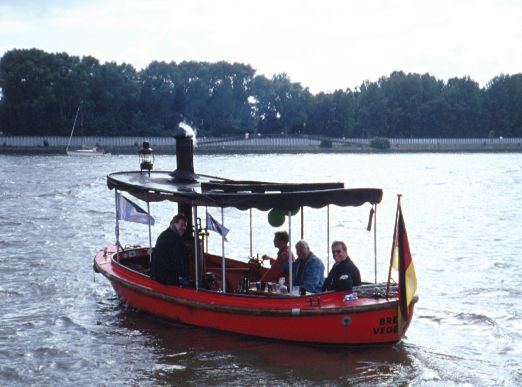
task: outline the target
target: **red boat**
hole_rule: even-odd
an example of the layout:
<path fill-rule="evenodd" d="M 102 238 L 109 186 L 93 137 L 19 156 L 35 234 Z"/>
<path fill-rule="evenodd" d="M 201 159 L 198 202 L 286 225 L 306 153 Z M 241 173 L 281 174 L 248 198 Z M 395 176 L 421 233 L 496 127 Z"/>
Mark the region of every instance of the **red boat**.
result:
<path fill-rule="evenodd" d="M 342 183 L 289 184 L 228 180 L 194 173 L 192 157 L 193 148 L 191 136 L 178 135 L 176 149 L 178 168 L 173 172 L 151 172 L 152 165 L 145 160 L 146 171 L 112 173 L 106 178 L 109 188 L 125 192 L 147 202 L 164 201 L 177 202 L 179 211 L 185 214 L 189 222 L 187 244 L 193 256 L 192 274 L 193 286 L 162 285 L 149 277 L 151 247 L 122 248 L 118 244 L 98 251 L 94 260 L 94 270 L 108 278 L 119 297 L 135 309 L 168 319 L 179 321 L 192 325 L 265 338 L 300 342 L 349 345 L 389 344 L 398 342 L 404 335 L 410 323 L 417 298 L 414 294 L 416 285 L 412 288 L 413 263 L 410 256 L 399 207 L 394 242 L 394 254 L 399 260 L 399 283 L 364 284 L 349 291 L 330 291 L 305 295 L 294 288 L 291 279 L 287 293 L 275 285 L 258 283 L 266 270 L 258 260 L 254 259 L 244 262 L 205 252 L 205 237 L 209 233 L 198 223 L 198 208 L 205 207 L 270 210 L 276 208 L 288 215 L 308 207 L 321 208 L 328 205 L 351 206 L 371 205 L 373 211 L 382 198 L 382 189 L 346 189 Z"/>

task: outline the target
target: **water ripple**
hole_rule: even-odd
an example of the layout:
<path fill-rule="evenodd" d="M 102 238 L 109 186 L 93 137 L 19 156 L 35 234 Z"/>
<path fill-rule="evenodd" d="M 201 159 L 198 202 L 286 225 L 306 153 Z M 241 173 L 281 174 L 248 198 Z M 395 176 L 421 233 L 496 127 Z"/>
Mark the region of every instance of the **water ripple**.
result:
<path fill-rule="evenodd" d="M 349 182 L 351 186 L 382 186 L 386 193 L 379 207 L 379 277 L 386 277 L 397 193 L 403 193 L 403 206 L 417 275 L 420 300 L 406 338 L 395 347 L 350 349 L 288 344 L 213 332 L 157 319 L 135 311 L 123 304 L 105 278 L 93 275 L 92 260 L 96 250 L 114 242 L 114 194 L 107 190 L 105 177 L 110 172 L 135 168 L 135 156 L 116 156 L 90 160 L 71 159 L 64 156 L 0 156 L 0 164 L 5 166 L 0 184 L 0 273 L 0 386 L 47 385 L 296 385 L 305 386 L 328 385 L 522 385 L 520 362 L 522 355 L 522 262 L 519 258 L 522 241 L 522 202 L 522 162 L 519 154 L 404 154 L 316 155 L 221 155 L 196 156 L 197 169 L 210 175 L 244 178 L 248 169 L 248 179 L 310 182 L 328 180 Z M 353 208 L 334 208 L 330 213 L 330 239 L 344 239 L 365 280 L 374 280 L 372 233 L 367 232 L 368 207 Z M 240 210 L 224 209 L 234 236 L 227 245 L 227 255 L 242 257 L 248 255 L 248 221 Z M 305 237 L 316 253 L 325 260 L 326 218 L 324 210 L 306 211 Z M 259 212 L 254 224 L 253 244 L 257 253 L 273 253 L 273 229 L 267 225 L 266 214 Z M 120 224 L 123 243 L 148 245 L 146 226 L 126 223 Z M 154 240 L 176 210 L 175 203 L 150 204 L 159 224 L 152 229 Z M 157 161 L 158 170 L 175 170 L 175 156 L 161 156 Z M 209 239 L 209 248 L 221 252 L 221 240 Z M 292 176 L 274 176 L 274 171 L 286 171 L 292 165 Z"/>

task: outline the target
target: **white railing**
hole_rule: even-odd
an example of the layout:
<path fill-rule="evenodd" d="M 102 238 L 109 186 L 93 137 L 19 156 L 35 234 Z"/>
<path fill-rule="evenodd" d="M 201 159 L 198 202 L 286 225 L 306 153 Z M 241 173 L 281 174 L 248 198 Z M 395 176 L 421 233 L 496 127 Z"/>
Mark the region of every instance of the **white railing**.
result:
<path fill-rule="evenodd" d="M 505 138 L 499 137 L 497 138 L 399 138 L 401 139 L 390 138 L 389 140 L 391 144 L 404 145 L 416 144 L 421 145 L 477 145 L 496 144 L 498 145 L 505 144 L 520 144 L 522 140 L 521 138 Z"/>
<path fill-rule="evenodd" d="M 167 137 L 112 137 L 88 136 L 86 137 L 73 137 L 71 140 L 71 147 L 78 147 L 84 145 L 95 145 L 120 147 L 133 146 L 141 146 L 145 140 L 157 145 L 175 145 L 175 139 Z M 37 147 L 41 146 L 60 147 L 66 147 L 69 138 L 64 136 L 0 136 L 0 146 L 20 146 Z"/>
<path fill-rule="evenodd" d="M 216 138 L 202 137 L 197 139 L 197 147 L 224 147 L 253 146 L 268 147 L 317 146 L 321 144 L 322 139 L 328 140 L 335 144 L 351 143 L 368 145 L 371 139 L 361 138 L 332 138 L 310 137 L 255 137 L 245 138 L 241 137 L 227 138 Z M 518 145 L 522 144 L 522 138 L 389 138 L 391 145 L 510 145 Z M 140 147 L 144 141 L 150 142 L 152 146 L 175 146 L 175 139 L 171 137 L 112 137 L 90 136 L 81 138 L 72 138 L 71 147 L 77 147 L 84 145 L 100 145 L 106 147 Z M 35 147 L 66 147 L 69 138 L 65 136 L 0 136 L 0 146 Z"/>

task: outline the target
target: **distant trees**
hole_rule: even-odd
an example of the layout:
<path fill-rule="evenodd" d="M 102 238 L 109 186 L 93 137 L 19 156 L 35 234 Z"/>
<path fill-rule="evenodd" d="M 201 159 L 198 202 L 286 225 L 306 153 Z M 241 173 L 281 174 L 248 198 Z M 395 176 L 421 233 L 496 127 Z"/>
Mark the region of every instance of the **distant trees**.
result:
<path fill-rule="evenodd" d="M 498 76 L 491 80 L 484 92 L 485 96 L 483 103 L 483 113 L 485 118 L 490 124 L 487 129 L 494 131 L 497 136 L 500 135 L 506 137 L 518 137 L 522 136 L 522 74 L 516 74 L 511 76 L 503 75 Z"/>
<path fill-rule="evenodd" d="M 386 138 L 395 137 L 457 137 L 522 136 L 522 74 L 496 76 L 484 89 L 468 77 L 449 79 L 446 83 L 428 74 L 407 74 L 399 70 L 374 82 L 365 81 L 357 88 L 314 95 L 283 73 L 269 79 L 257 73 L 250 65 L 222 62 L 151 62 L 143 71 L 137 71 L 129 64 L 103 63 L 90 56 L 79 58 L 64 53 L 52 54 L 36 49 L 14 49 L 4 54 L 0 61 L 0 131 L 13 135 L 68 135 L 78 106 L 82 100 L 80 125 L 85 135 L 127 136 L 137 135 L 170 136 L 179 122 L 184 121 L 194 126 L 202 136 L 233 136 L 245 133 L 294 135 L 303 134 L 342 137 Z"/>

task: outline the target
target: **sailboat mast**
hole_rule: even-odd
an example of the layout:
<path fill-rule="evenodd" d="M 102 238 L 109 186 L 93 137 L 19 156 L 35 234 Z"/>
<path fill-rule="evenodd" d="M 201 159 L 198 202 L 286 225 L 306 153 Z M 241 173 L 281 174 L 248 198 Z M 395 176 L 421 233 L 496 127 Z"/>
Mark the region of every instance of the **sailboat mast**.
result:
<path fill-rule="evenodd" d="M 66 149 L 66 153 L 67 152 L 70 146 L 72 138 L 77 120 L 81 105 L 83 101 L 81 99 L 77 109 L 75 117 L 70 135 Z"/>

